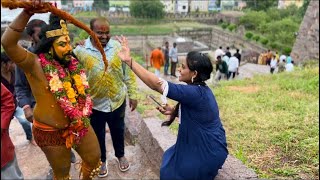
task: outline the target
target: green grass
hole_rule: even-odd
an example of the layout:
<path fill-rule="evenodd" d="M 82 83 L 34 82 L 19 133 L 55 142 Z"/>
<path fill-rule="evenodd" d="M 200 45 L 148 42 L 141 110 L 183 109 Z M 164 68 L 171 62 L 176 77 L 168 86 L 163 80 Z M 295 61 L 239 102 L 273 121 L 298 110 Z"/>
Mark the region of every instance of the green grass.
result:
<path fill-rule="evenodd" d="M 319 62 L 309 64 L 311 65 L 305 65 L 303 69 L 296 68 L 295 72 L 270 75 L 257 76 L 252 79 L 228 81 L 222 81 L 220 86 L 215 88 L 211 87 L 217 100 L 219 107 L 221 120 L 225 128 L 227 137 L 228 148 L 230 153 L 240 160 L 247 166 L 255 170 L 260 178 L 283 179 L 319 179 L 319 71 Z M 155 109 L 156 105 L 151 100 L 146 97 L 146 94 L 152 94 L 160 99 L 160 94 L 147 88 L 140 87 L 139 92 L 139 102 L 137 110 L 144 117 L 152 117 L 156 116 L 162 120 L 167 120 L 167 117 L 161 114 Z M 173 133 L 177 134 L 178 125 L 175 121 L 170 127 Z M 168 104 L 174 105 L 177 103 L 169 99 Z"/>
<path fill-rule="evenodd" d="M 240 80 L 236 81 L 222 82 L 220 87 L 213 89 L 219 105 L 220 115 L 226 131 L 229 151 L 248 166 L 254 169 L 258 174 L 260 178 L 293 178 L 318 179 L 319 175 L 318 171 L 319 165 L 319 106 L 319 69 L 317 65 L 316 68 L 309 68 L 289 73 L 261 76 L 256 77 L 251 80 Z"/>
<path fill-rule="evenodd" d="M 98 13 L 95 11 L 83 11 L 79 12 L 73 15 L 75 18 L 79 18 L 79 17 L 83 18 L 83 17 L 87 18 L 88 17 L 93 18 L 98 17 Z"/>
<path fill-rule="evenodd" d="M 180 23 L 155 23 L 147 24 L 143 23 L 135 25 L 111 25 L 111 31 L 112 35 L 122 35 L 120 34 L 127 35 L 164 35 L 169 34 L 174 32 L 179 28 L 199 28 L 208 27 L 208 25 L 206 25 L 198 23 L 188 23 L 182 22 Z"/>

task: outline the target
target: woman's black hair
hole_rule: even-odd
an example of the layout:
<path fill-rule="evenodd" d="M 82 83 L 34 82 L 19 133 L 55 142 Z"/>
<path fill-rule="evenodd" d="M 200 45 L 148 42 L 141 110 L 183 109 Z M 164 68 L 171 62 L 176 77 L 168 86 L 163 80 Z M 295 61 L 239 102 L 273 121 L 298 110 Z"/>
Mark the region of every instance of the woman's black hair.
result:
<path fill-rule="evenodd" d="M 35 27 L 39 27 L 41 28 L 47 25 L 45 22 L 45 21 L 38 19 L 34 19 L 29 22 L 28 23 L 26 27 L 26 33 L 30 36 L 32 36 L 34 33 L 34 29 Z"/>
<path fill-rule="evenodd" d="M 50 14 L 49 20 L 49 24 L 41 28 L 41 33 L 40 31 L 39 37 L 40 41 L 35 48 L 35 52 L 36 54 L 45 53 L 49 52 L 49 51 L 53 44 L 54 40 L 55 40 L 60 37 L 59 36 L 47 38 L 46 36 L 46 32 L 49 31 L 59 29 L 61 29 L 60 20 L 62 19 L 56 15 L 52 14 Z"/>
<path fill-rule="evenodd" d="M 186 61 L 187 65 L 191 72 L 192 71 L 197 71 L 197 75 L 194 79 L 192 83 L 189 85 L 199 85 L 206 86 L 206 85 L 205 81 L 211 78 L 210 77 L 213 67 L 209 57 L 202 53 L 196 51 L 192 51 L 187 54 Z M 164 122 L 163 122 L 161 126 L 170 126 L 174 120 L 178 115 L 180 103 L 178 103 L 175 107 L 173 112 L 170 116 L 169 120 Z"/>

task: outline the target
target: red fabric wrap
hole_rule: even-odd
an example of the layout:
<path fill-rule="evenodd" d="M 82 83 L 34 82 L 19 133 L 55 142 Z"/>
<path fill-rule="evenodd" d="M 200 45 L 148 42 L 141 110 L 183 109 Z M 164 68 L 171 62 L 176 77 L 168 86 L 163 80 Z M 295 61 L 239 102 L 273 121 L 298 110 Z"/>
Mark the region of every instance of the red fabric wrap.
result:
<path fill-rule="evenodd" d="M 10 138 L 8 130 L 15 108 L 14 99 L 12 94 L 1 82 L 1 168 L 2 168 L 9 162 L 13 160 L 14 156 L 14 146 Z"/>

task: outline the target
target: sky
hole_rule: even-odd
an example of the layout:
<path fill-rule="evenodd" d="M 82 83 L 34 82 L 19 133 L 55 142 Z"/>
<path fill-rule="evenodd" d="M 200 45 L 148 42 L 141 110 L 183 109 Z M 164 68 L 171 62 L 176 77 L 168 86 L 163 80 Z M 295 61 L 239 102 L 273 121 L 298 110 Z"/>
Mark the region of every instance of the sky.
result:
<path fill-rule="evenodd" d="M 7 8 L 2 8 L 1 6 L 1 22 L 4 21 L 13 21 L 16 16 L 18 16 L 18 15 L 23 9 L 21 8 L 10 10 Z M 30 20 L 35 19 L 39 19 L 44 20 L 47 24 L 49 21 L 49 17 L 50 13 L 45 13 L 43 14 L 36 14 L 31 17 Z"/>

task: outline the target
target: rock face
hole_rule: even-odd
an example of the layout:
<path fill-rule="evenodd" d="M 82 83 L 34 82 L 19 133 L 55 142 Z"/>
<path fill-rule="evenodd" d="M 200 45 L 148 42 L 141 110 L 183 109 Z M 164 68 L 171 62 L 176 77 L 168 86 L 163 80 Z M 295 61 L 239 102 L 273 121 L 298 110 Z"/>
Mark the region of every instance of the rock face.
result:
<path fill-rule="evenodd" d="M 291 54 L 292 59 L 296 62 L 302 62 L 308 60 L 319 60 L 319 1 L 317 0 L 311 0 L 306 12 L 299 31 L 298 36 L 295 43 L 292 51 Z"/>

